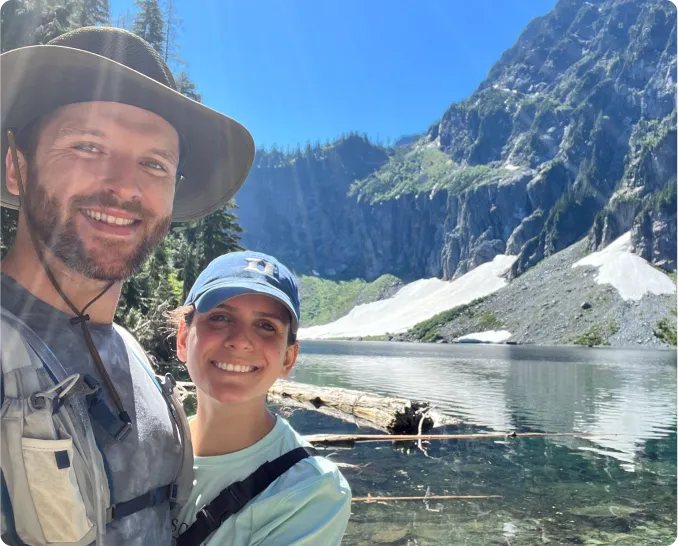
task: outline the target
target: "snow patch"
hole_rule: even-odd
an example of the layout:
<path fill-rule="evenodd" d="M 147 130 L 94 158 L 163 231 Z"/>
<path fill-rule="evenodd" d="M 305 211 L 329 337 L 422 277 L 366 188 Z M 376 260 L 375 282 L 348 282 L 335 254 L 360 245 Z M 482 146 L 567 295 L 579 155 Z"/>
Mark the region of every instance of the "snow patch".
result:
<path fill-rule="evenodd" d="M 516 165 L 509 163 L 507 163 L 503 165 L 503 168 L 510 171 L 515 171 L 519 169 L 520 169 L 520 167 Z"/>
<path fill-rule="evenodd" d="M 595 279 L 598 284 L 610 284 L 616 289 L 624 300 L 640 300 L 646 294 L 650 293 L 658 295 L 663 294 L 672 294 L 676 292 L 676 286 L 670 277 L 654 268 L 644 259 L 632 252 L 631 232 L 627 232 L 601 251 L 595 252 L 575 263 L 572 267 L 585 266 L 599 267 L 598 273 Z"/>
<path fill-rule="evenodd" d="M 502 343 L 508 340 L 512 334 L 508 331 L 504 330 L 494 331 L 487 331 L 468 334 L 457 338 L 456 341 L 464 342 L 497 343 Z"/>
<path fill-rule="evenodd" d="M 497 255 L 493 261 L 483 264 L 466 274 L 452 281 L 444 281 L 436 278 L 422 279 L 405 285 L 392 298 L 357 306 L 351 310 L 349 314 L 332 323 L 300 329 L 298 335 L 299 339 L 318 339 L 372 336 L 403 332 L 439 313 L 470 302 L 475 299 L 486 296 L 498 290 L 508 283 L 503 276 L 516 260 L 517 256 Z"/>

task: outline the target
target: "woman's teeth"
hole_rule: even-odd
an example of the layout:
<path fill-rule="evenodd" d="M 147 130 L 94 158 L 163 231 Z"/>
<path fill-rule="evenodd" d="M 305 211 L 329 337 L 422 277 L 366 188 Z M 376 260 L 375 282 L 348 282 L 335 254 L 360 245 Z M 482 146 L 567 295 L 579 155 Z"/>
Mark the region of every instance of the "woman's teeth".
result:
<path fill-rule="evenodd" d="M 247 373 L 256 370 L 257 368 L 250 366 L 235 365 L 228 363 L 218 362 L 214 362 L 214 365 L 220 369 L 231 372 Z"/>
<path fill-rule="evenodd" d="M 118 217 L 102 213 L 95 211 L 88 210 L 84 210 L 85 214 L 91 218 L 109 224 L 114 225 L 125 226 L 133 224 L 135 220 Z"/>

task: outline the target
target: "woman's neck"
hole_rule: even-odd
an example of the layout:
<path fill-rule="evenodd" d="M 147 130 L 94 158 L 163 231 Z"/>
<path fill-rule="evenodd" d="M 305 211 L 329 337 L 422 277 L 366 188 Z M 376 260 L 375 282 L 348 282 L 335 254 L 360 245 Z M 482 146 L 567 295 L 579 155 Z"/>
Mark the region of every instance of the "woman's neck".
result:
<path fill-rule="evenodd" d="M 217 456 L 236 452 L 251 446 L 265 437 L 275 427 L 276 417 L 266 408 L 265 399 L 258 398 L 247 402 L 232 404 L 222 404 L 197 390 L 198 409 L 196 417 L 190 423 L 193 448 L 195 456 Z"/>

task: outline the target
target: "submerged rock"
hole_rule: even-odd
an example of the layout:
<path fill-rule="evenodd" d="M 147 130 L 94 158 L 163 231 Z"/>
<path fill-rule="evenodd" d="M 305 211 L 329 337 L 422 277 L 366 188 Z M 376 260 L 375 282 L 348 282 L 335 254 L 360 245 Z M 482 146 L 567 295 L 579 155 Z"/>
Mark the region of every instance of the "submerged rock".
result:
<path fill-rule="evenodd" d="M 575 515 L 589 517 L 627 517 L 633 514 L 640 512 L 640 510 L 636 508 L 623 505 L 597 505 L 585 507 L 569 509 L 569 513 Z"/>
<path fill-rule="evenodd" d="M 408 529 L 404 528 L 389 528 L 377 532 L 371 537 L 374 544 L 396 544 L 406 539 L 410 534 Z"/>

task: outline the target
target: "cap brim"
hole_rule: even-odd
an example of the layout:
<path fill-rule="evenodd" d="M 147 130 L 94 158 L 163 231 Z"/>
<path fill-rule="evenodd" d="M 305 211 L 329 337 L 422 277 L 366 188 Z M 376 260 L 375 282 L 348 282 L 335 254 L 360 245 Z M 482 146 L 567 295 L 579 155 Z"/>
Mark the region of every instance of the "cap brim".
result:
<path fill-rule="evenodd" d="M 236 284 L 230 283 L 226 283 L 213 285 L 197 296 L 193 303 L 199 313 L 206 313 L 220 303 L 224 301 L 240 295 L 253 293 L 267 295 L 277 300 L 284 305 L 289 310 L 292 320 L 291 328 L 295 334 L 298 329 L 298 319 L 292 303 L 287 295 L 282 291 L 271 286 L 255 282 L 249 282 L 242 280 Z"/>
<path fill-rule="evenodd" d="M 0 55 L 0 82 L 2 137 L 2 179 L 1 198 L 3 206 L 15 209 L 19 206 L 18 198 L 7 191 L 4 169 L 8 146 L 6 129 L 20 129 L 31 121 L 64 105 L 81 102 L 96 101 L 118 102 L 138 107 L 157 114 L 169 122 L 179 132 L 182 142 L 188 143 L 188 150 L 182 149 L 182 161 L 181 172 L 185 178 L 177 187 L 174 203 L 173 220 L 179 222 L 189 221 L 203 217 L 224 206 L 235 194 L 245 181 L 254 160 L 255 146 L 251 135 L 242 124 L 195 101 L 126 66 L 96 54 L 68 47 L 43 45 L 20 48 Z"/>

